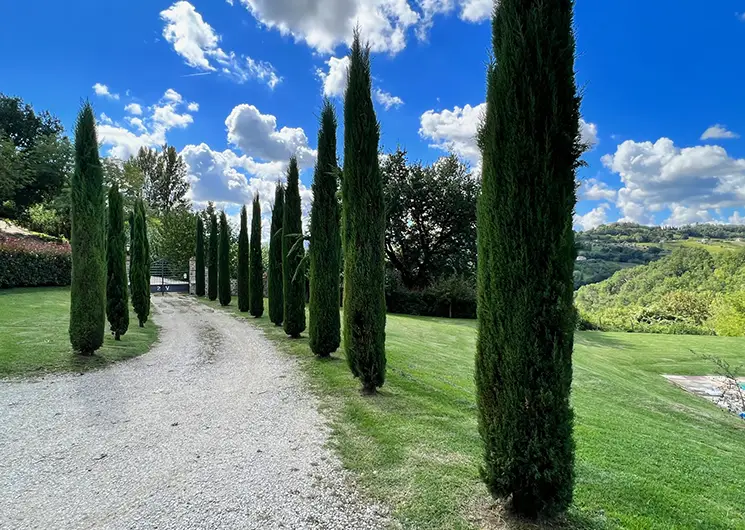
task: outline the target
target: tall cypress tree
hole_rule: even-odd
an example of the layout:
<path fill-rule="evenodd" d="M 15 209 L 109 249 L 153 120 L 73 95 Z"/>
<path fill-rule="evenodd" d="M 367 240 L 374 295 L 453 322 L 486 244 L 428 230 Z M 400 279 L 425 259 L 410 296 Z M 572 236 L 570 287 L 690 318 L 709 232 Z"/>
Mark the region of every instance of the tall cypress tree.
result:
<path fill-rule="evenodd" d="M 485 447 L 484 480 L 493 496 L 511 499 L 511 509 L 526 516 L 548 515 L 565 510 L 571 504 L 574 473 L 573 413 L 570 406 L 575 315 L 573 307 L 573 267 L 576 255 L 572 225 L 573 210 L 576 202 L 575 176 L 582 150 L 579 134 L 580 103 L 574 77 L 573 1 L 567 0 L 548 2 L 541 0 L 500 0 L 493 22 L 494 63 L 488 68 L 486 116 L 478 139 L 483 158 L 482 191 L 478 208 L 478 333 L 476 360 L 476 379 L 479 428 Z"/>
<path fill-rule="evenodd" d="M 84 355 L 90 355 L 103 345 L 105 319 L 106 297 L 106 267 L 105 262 L 103 173 L 99 157 L 94 115 L 91 105 L 85 102 L 78 116 L 75 129 L 75 165 L 71 183 L 71 212 L 72 224 L 71 237 L 72 259 L 71 295 L 69 335 L 73 350 Z"/>
<path fill-rule="evenodd" d="M 340 345 L 340 289 L 339 280 L 341 247 L 340 234 L 340 216 L 337 195 L 337 175 L 338 169 L 336 149 L 336 118 L 333 106 L 326 100 L 321 114 L 318 138 L 318 155 L 312 188 L 313 196 L 310 225 L 311 240 L 309 253 L 310 270 L 309 339 L 311 350 L 317 355 L 324 357 L 335 351 Z"/>
<path fill-rule="evenodd" d="M 386 362 L 385 351 L 385 328 L 386 312 L 384 286 L 384 245 L 385 217 L 382 180 L 378 160 L 379 127 L 374 110 L 371 94 L 370 49 L 361 45 L 359 33 L 355 32 L 350 58 L 347 87 L 344 104 L 344 162 L 342 186 L 345 246 L 344 291 L 344 346 L 350 368 L 354 376 L 361 380 L 364 394 L 372 394 L 384 383 Z"/>
<path fill-rule="evenodd" d="M 261 210 L 258 192 L 254 198 L 253 203 L 250 246 L 250 276 L 249 280 L 250 306 L 250 312 L 252 316 L 258 318 L 263 315 L 264 307 L 263 285 L 264 287 L 263 276 L 264 272 L 263 267 L 261 247 Z"/>
<path fill-rule="evenodd" d="M 196 295 L 201 297 L 205 296 L 205 266 L 204 243 L 204 226 L 201 216 L 197 215 L 196 228 L 196 269 L 195 273 L 196 289 Z"/>
<path fill-rule="evenodd" d="M 218 251 L 218 287 L 219 301 L 222 306 L 226 306 L 230 304 L 231 300 L 231 292 L 230 251 L 230 234 L 225 211 L 223 210 L 220 216 L 219 248 Z"/>
<path fill-rule="evenodd" d="M 238 260 L 237 283 L 238 305 L 240 312 L 247 312 L 250 306 L 249 283 L 249 241 L 247 225 L 247 212 L 245 204 L 241 210 L 240 225 L 240 229 L 238 241 Z"/>
<path fill-rule="evenodd" d="M 271 222 L 269 252 L 268 287 L 269 309 L 269 317 L 271 322 L 278 326 L 282 325 L 284 311 L 282 257 L 282 227 L 284 212 L 284 188 L 278 181 L 275 192 L 275 198 Z"/>
<path fill-rule="evenodd" d="M 285 333 L 296 339 L 306 327 L 305 316 L 305 277 L 303 269 L 304 259 L 304 247 L 302 243 L 302 232 L 301 201 L 299 191 L 299 172 L 296 158 L 292 156 L 289 163 L 283 215 L 282 254 L 284 312 L 283 323 Z"/>
<path fill-rule="evenodd" d="M 133 307 L 138 317 L 139 326 L 143 327 L 147 321 L 149 313 L 150 283 L 149 270 L 149 262 L 147 256 L 147 239 L 145 214 L 142 200 L 138 199 L 135 204 L 133 243 L 131 249 L 131 295 Z"/>
<path fill-rule="evenodd" d="M 108 199 L 107 255 L 107 277 L 106 294 L 107 300 L 106 311 L 111 330 L 116 340 L 120 340 L 120 336 L 125 334 L 128 329 L 129 319 L 128 294 L 126 264 L 126 236 L 124 224 L 123 199 L 115 183 L 109 190 Z"/>
<path fill-rule="evenodd" d="M 217 217 L 213 211 L 210 216 L 210 229 L 208 255 L 208 299 L 212 301 L 216 300 L 218 295 L 218 232 Z"/>
<path fill-rule="evenodd" d="M 128 280 L 131 288 L 132 269 L 131 264 L 131 259 L 133 251 L 134 239 L 135 215 L 134 204 L 132 208 L 134 209 L 130 210 L 128 219 L 129 225 L 129 250 L 130 264 L 128 272 Z"/>

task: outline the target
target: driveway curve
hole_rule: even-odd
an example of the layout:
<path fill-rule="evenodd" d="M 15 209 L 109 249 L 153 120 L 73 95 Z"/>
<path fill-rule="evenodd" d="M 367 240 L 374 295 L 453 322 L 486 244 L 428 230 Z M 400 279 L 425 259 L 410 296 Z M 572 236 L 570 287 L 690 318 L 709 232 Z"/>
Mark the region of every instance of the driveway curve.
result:
<path fill-rule="evenodd" d="M 326 447 L 329 431 L 294 359 L 278 352 L 258 330 L 224 312 L 214 310 L 187 296 L 153 296 L 154 315 L 161 329 L 160 340 L 152 351 L 143 356 L 83 375 L 59 375 L 30 380 L 0 381 L 0 528 L 147 529 L 376 529 L 388 526 L 384 510 L 359 498 L 333 452 Z"/>

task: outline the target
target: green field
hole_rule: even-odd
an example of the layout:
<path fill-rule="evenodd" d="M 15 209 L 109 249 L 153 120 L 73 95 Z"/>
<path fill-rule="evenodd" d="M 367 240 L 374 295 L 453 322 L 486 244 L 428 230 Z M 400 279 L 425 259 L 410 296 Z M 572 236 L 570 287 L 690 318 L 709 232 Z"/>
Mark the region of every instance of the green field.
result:
<path fill-rule="evenodd" d="M 573 404 L 576 414 L 577 476 L 574 507 L 562 528 L 701 529 L 745 529 L 745 423 L 704 400 L 688 394 L 667 382 L 660 374 L 713 374 L 713 366 L 690 352 L 720 356 L 733 362 L 744 359 L 745 339 L 709 337 L 584 332 L 576 336 Z M 474 528 L 533 528 L 497 516 L 478 478 L 480 443 L 476 430 L 473 375 L 476 322 L 389 315 L 387 329 L 388 377 L 380 395 L 373 398 L 361 397 L 341 353 L 326 361 L 312 359 L 306 338 L 290 340 L 266 318 L 247 320 L 300 359 L 334 424 L 334 441 L 346 466 L 356 472 L 363 489 L 370 495 L 391 505 L 397 518 L 408 528 L 447 529 Z"/>
<path fill-rule="evenodd" d="M 103 366 L 112 362 L 133 357 L 148 351 L 157 336 L 157 327 L 150 321 L 145 328 L 138 328 L 135 313 L 130 313 L 130 329 L 119 342 L 115 341 L 110 333 L 106 333 L 103 347 L 90 357 L 75 355 L 71 350 L 68 333 L 69 319 L 70 289 L 59 287 L 43 287 L 0 290 L 0 376 L 14 376 L 59 371 L 82 371 Z"/>

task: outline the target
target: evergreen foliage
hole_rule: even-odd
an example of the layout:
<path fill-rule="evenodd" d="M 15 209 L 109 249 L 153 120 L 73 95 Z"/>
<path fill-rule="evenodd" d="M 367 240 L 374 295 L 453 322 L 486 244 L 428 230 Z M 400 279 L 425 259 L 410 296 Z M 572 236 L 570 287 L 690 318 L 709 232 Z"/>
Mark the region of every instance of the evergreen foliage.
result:
<path fill-rule="evenodd" d="M 321 115 L 318 139 L 318 155 L 312 188 L 313 192 L 313 201 L 310 224 L 311 242 L 309 251 L 310 265 L 309 339 L 311 350 L 318 356 L 325 357 L 337 350 L 340 344 L 340 261 L 341 257 L 340 216 L 337 194 L 337 178 L 338 168 L 336 150 L 336 131 L 337 123 L 333 105 L 326 99 Z"/>
<path fill-rule="evenodd" d="M 576 254 L 572 227 L 575 202 L 575 174 L 583 148 L 579 132 L 579 104 L 574 75 L 573 1 L 500 0 L 493 21 L 494 62 L 488 67 L 486 115 L 478 138 L 483 160 L 482 189 L 478 207 L 478 330 L 476 361 L 476 380 L 479 430 L 484 444 L 485 461 L 481 473 L 492 496 L 511 500 L 510 509 L 524 516 L 551 515 L 565 510 L 572 501 L 574 469 L 573 413 L 570 407 L 574 321 L 572 272 Z"/>
<path fill-rule="evenodd" d="M 283 279 L 282 264 L 283 260 L 282 247 L 282 227 L 284 211 L 284 189 L 281 183 L 277 182 L 274 205 L 272 213 L 269 249 L 268 284 L 269 312 L 270 321 L 279 327 L 283 322 L 284 307 L 283 288 Z"/>
<path fill-rule="evenodd" d="M 195 273 L 196 289 L 196 295 L 201 297 L 205 296 L 205 265 L 204 242 L 204 224 L 201 217 L 197 215 L 196 224 L 196 269 Z"/>
<path fill-rule="evenodd" d="M 210 229 L 208 255 L 208 299 L 212 301 L 216 300 L 218 295 L 218 236 L 217 217 L 213 210 L 210 216 Z"/>
<path fill-rule="evenodd" d="M 347 87 L 344 104 L 344 163 L 342 185 L 344 240 L 344 346 L 350 368 L 354 376 L 360 379 L 365 393 L 373 393 L 384 383 L 386 362 L 385 351 L 385 322 L 386 318 L 384 260 L 385 214 L 383 188 L 378 159 L 379 127 L 374 110 L 371 93 L 370 49 L 361 45 L 359 33 L 355 32 L 351 53 Z"/>
<path fill-rule="evenodd" d="M 103 345 L 105 319 L 106 297 L 106 278 L 104 229 L 105 225 L 102 167 L 100 163 L 93 110 L 90 104 L 86 102 L 79 113 L 75 129 L 75 166 L 71 181 L 72 219 L 71 245 L 72 249 L 72 267 L 69 335 L 73 350 L 84 355 L 90 355 Z"/>
<path fill-rule="evenodd" d="M 134 202 L 132 208 L 129 213 L 128 219 L 129 229 L 129 250 L 130 264 L 128 272 L 128 279 L 131 290 L 132 275 L 131 258 L 133 252 L 134 240 L 135 218 L 135 213 Z"/>
<path fill-rule="evenodd" d="M 247 212 L 245 204 L 241 210 L 240 225 L 240 229 L 238 241 L 237 284 L 238 306 L 240 312 L 247 312 L 250 306 L 249 302 L 250 298 L 249 291 L 249 241 L 247 225 Z"/>
<path fill-rule="evenodd" d="M 120 340 L 121 335 L 125 334 L 129 325 L 129 316 L 126 259 L 126 235 L 124 225 L 124 217 L 122 196 L 119 192 L 118 187 L 115 185 L 110 188 L 108 196 L 108 216 L 107 239 L 107 273 L 106 296 L 107 300 L 106 311 L 111 330 L 116 340 Z"/>
<path fill-rule="evenodd" d="M 296 339 L 306 327 L 305 316 L 305 275 L 303 270 L 304 262 L 304 249 L 302 237 L 301 201 L 299 191 L 299 172 L 296 158 L 292 157 L 289 164 L 283 212 L 282 253 L 283 287 L 283 295 L 284 307 L 283 324 L 285 333 Z"/>
<path fill-rule="evenodd" d="M 264 291 L 262 254 L 261 241 L 261 210 L 258 192 L 253 200 L 252 222 L 251 227 L 250 250 L 250 274 L 249 278 L 250 308 L 250 314 L 257 318 L 263 316 L 264 306 Z"/>
<path fill-rule="evenodd" d="M 133 242 L 131 248 L 131 260 L 130 264 L 132 305 L 138 317 L 139 326 L 143 327 L 148 318 L 149 312 L 150 290 L 149 264 L 147 244 L 146 223 L 143 201 L 138 199 L 135 204 Z"/>
<path fill-rule="evenodd" d="M 223 210 L 220 216 L 219 247 L 218 252 L 218 287 L 219 301 L 222 306 L 226 306 L 230 304 L 231 300 L 231 286 L 230 281 L 231 277 L 230 266 L 230 234 L 225 211 Z"/>

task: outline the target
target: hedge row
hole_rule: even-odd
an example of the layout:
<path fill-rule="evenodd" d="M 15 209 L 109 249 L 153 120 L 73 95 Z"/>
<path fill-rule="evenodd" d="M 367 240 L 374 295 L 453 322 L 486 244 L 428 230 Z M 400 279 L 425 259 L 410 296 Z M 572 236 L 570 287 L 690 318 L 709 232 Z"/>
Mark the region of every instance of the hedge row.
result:
<path fill-rule="evenodd" d="M 71 259 L 71 250 L 68 243 L 44 242 L 29 238 L 17 238 L 6 236 L 0 236 L 0 288 L 24 287 L 33 286 L 65 286 L 70 285 L 72 264 Z"/>
<path fill-rule="evenodd" d="M 454 278 L 442 280 L 429 287 L 422 290 L 409 290 L 391 278 L 389 273 L 386 291 L 386 308 L 388 312 L 411 315 L 456 318 L 476 318 L 476 298 L 473 280 Z"/>

